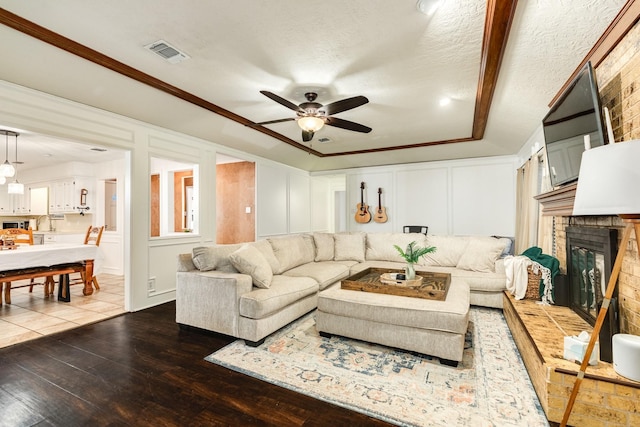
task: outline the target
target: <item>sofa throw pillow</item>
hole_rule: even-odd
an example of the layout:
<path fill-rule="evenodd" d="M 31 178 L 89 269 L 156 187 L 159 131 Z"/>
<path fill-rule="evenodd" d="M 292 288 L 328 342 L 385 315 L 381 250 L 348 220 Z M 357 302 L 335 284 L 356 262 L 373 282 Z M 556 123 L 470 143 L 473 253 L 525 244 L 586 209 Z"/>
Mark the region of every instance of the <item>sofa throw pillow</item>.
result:
<path fill-rule="evenodd" d="M 276 258 L 271 245 L 268 240 L 259 240 L 250 244 L 260 251 L 270 266 L 272 271 L 278 271 L 280 267 L 279 261 Z"/>
<path fill-rule="evenodd" d="M 362 232 L 356 232 L 354 233 L 340 233 L 334 234 L 334 260 L 339 261 L 344 261 L 351 260 L 359 262 L 365 262 L 365 240 L 366 234 Z"/>
<path fill-rule="evenodd" d="M 329 233 L 313 233 L 314 244 L 316 248 L 316 252 L 314 260 L 317 262 L 324 261 L 330 261 L 334 259 L 334 239 L 333 234 Z"/>
<path fill-rule="evenodd" d="M 280 274 L 305 263 L 305 255 L 308 251 L 305 241 L 301 235 L 291 235 L 289 236 L 270 238 L 268 240 L 272 247 L 275 256 L 279 263 L 279 268 L 272 273 L 276 274 Z"/>
<path fill-rule="evenodd" d="M 495 272 L 495 266 L 496 262 L 505 248 L 507 244 L 504 239 L 497 239 L 490 237 L 472 237 L 465 251 L 460 258 L 456 267 L 460 269 L 481 272 Z"/>
<path fill-rule="evenodd" d="M 314 262 L 315 258 L 315 254 L 316 252 L 314 240 L 312 234 L 301 234 L 304 243 L 302 257 L 302 264 Z"/>
<path fill-rule="evenodd" d="M 369 261 L 375 260 L 386 261 L 405 262 L 394 247 L 396 245 L 405 250 L 408 244 L 415 241 L 417 246 L 422 248 L 426 246 L 426 236 L 421 233 L 368 233 L 366 237 L 366 260 Z"/>
<path fill-rule="evenodd" d="M 192 253 L 192 261 L 198 270 L 203 271 L 218 270 L 218 271 L 234 273 L 237 272 L 229 260 L 229 255 L 243 245 L 240 244 L 232 244 L 228 245 L 221 245 L 197 247 L 193 248 Z"/>
<path fill-rule="evenodd" d="M 469 242 L 469 237 L 465 236 L 448 236 L 427 235 L 427 245 L 436 247 L 436 251 L 425 255 L 419 262 L 422 265 L 428 265 L 448 267 L 456 267 Z"/>
<path fill-rule="evenodd" d="M 273 273 L 269 264 L 265 258 L 259 250 L 253 246 L 246 244 L 231 254 L 230 254 L 229 258 L 234 267 L 241 273 L 251 275 L 254 286 L 261 288 L 269 288 L 273 277 Z"/>

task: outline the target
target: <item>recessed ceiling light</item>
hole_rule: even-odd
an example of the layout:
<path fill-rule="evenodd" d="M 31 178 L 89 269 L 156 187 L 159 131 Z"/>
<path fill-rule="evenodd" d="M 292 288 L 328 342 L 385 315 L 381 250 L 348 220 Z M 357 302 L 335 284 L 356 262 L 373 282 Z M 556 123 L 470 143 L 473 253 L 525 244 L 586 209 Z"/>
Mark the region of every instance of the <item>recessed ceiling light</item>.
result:
<path fill-rule="evenodd" d="M 424 14 L 428 16 L 432 16 L 444 0 L 418 0 L 416 6 L 419 11 Z"/>
<path fill-rule="evenodd" d="M 440 99 L 439 104 L 441 106 L 445 106 L 449 104 L 450 104 L 451 100 L 449 97 L 444 97 Z"/>

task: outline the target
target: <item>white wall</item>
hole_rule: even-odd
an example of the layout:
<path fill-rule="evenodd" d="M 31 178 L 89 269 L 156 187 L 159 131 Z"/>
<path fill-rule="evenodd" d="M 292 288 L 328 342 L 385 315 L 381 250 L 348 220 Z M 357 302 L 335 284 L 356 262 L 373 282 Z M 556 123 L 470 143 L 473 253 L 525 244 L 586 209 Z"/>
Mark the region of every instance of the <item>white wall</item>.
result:
<path fill-rule="evenodd" d="M 502 156 L 497 157 L 421 163 L 332 171 L 331 174 L 342 173 L 346 176 L 347 204 L 347 230 L 352 231 L 401 232 L 404 225 L 427 225 L 431 234 L 480 235 L 515 235 L 515 210 L 516 156 Z M 361 199 L 360 182 L 365 182 L 365 201 L 373 214 L 378 204 L 378 187 L 382 188 L 382 204 L 386 209 L 389 222 L 360 224 L 355 221 L 357 206 Z M 313 179 L 324 177 L 324 173 L 312 173 Z"/>

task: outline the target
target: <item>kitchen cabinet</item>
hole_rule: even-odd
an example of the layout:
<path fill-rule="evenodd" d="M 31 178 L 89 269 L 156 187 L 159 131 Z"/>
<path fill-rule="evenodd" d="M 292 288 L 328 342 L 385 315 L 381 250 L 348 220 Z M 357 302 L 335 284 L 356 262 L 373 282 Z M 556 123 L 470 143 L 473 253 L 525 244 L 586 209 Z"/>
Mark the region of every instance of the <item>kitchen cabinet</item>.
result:
<path fill-rule="evenodd" d="M 95 197 L 92 179 L 79 177 L 75 177 L 51 182 L 49 186 L 49 213 L 80 213 L 78 207 L 81 206 L 81 190 L 86 189 L 87 191 L 85 207 L 93 208 Z"/>
<path fill-rule="evenodd" d="M 8 194 L 6 188 L 0 188 L 0 215 L 47 215 L 47 200 L 48 188 L 45 186 L 37 188 L 25 185 L 24 194 Z"/>
<path fill-rule="evenodd" d="M 30 211 L 31 215 L 46 215 L 48 212 L 48 187 L 44 186 L 36 187 L 29 187 Z"/>
<path fill-rule="evenodd" d="M 0 187 L 0 215 L 7 215 L 12 214 L 12 209 L 10 196 L 7 191 L 7 187 L 8 186 L 4 185 Z"/>
<path fill-rule="evenodd" d="M 15 214 L 30 214 L 30 193 L 28 187 L 25 186 L 24 194 L 16 194 L 10 195 L 11 199 L 12 213 Z"/>

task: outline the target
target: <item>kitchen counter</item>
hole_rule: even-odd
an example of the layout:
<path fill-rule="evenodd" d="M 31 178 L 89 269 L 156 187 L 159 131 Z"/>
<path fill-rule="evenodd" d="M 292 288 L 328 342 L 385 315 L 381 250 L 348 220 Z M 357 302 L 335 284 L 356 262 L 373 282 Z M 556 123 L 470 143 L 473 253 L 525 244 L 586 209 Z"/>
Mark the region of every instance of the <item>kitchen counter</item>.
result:
<path fill-rule="evenodd" d="M 65 243 L 84 243 L 86 233 L 81 231 L 33 231 L 34 239 L 34 244 Z"/>

